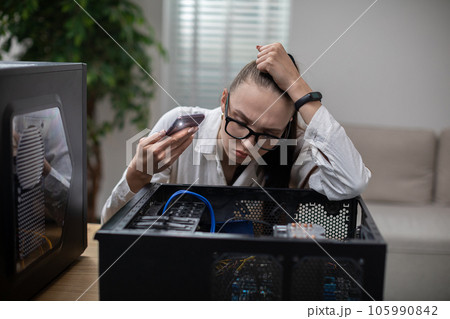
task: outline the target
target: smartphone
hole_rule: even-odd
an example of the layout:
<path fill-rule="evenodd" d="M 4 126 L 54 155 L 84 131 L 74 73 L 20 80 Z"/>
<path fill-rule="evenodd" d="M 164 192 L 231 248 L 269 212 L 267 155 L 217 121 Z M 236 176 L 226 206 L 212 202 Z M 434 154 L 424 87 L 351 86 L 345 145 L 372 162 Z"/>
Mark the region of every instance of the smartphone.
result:
<path fill-rule="evenodd" d="M 166 135 L 171 135 L 187 127 L 193 127 L 197 126 L 204 120 L 205 116 L 204 114 L 200 113 L 195 113 L 197 114 L 186 115 L 180 116 L 177 118 L 166 132 Z"/>

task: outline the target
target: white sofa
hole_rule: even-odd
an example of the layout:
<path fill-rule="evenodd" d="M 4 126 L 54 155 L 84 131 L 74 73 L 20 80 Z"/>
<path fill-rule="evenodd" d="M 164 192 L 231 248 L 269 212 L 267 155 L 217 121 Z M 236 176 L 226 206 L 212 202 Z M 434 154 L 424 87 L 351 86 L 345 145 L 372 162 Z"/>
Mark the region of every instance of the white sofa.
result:
<path fill-rule="evenodd" d="M 437 136 L 433 131 L 422 130 L 367 127 L 344 125 L 345 130 L 361 154 L 366 165 L 372 172 L 372 179 L 362 196 L 388 246 L 385 281 L 384 300 L 450 300 L 450 129 L 445 130 Z"/>

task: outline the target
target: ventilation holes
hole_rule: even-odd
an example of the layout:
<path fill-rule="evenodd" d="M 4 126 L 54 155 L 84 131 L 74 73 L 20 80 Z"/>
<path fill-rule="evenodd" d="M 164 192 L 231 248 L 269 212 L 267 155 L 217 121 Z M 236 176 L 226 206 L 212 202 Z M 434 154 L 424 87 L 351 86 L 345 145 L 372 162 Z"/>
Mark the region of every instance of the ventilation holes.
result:
<path fill-rule="evenodd" d="M 307 223 L 318 224 L 325 228 L 325 234 L 326 238 L 342 240 L 346 238 L 348 234 L 349 226 L 349 218 L 350 214 L 349 209 L 344 207 L 340 209 L 338 214 L 331 214 L 326 211 L 324 206 L 320 204 L 314 203 L 300 203 L 298 207 L 296 217 L 297 222 L 302 223 Z"/>
<path fill-rule="evenodd" d="M 41 246 L 44 240 L 45 226 L 44 193 L 42 187 L 42 175 L 44 163 L 44 145 L 40 131 L 35 126 L 31 126 L 23 132 L 20 138 L 17 150 L 16 163 L 17 176 L 19 183 L 17 202 L 18 241 L 19 257 L 23 259 L 37 248 Z"/>

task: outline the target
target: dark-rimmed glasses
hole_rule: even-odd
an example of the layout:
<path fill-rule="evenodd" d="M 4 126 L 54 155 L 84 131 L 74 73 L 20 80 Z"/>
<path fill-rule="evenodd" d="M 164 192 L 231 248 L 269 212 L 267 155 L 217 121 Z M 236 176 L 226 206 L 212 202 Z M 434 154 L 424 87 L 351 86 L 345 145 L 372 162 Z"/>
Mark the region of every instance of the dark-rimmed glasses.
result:
<path fill-rule="evenodd" d="M 253 135 L 255 136 L 255 142 L 260 148 L 264 150 L 269 151 L 273 150 L 279 146 L 281 141 L 287 138 L 290 130 L 291 120 L 281 137 L 276 136 L 264 133 L 258 133 L 254 131 L 250 128 L 244 123 L 234 119 L 228 116 L 228 108 L 230 93 L 228 93 L 225 108 L 225 118 L 226 122 L 225 127 L 225 132 L 230 136 L 236 139 L 242 140 L 248 138 Z"/>

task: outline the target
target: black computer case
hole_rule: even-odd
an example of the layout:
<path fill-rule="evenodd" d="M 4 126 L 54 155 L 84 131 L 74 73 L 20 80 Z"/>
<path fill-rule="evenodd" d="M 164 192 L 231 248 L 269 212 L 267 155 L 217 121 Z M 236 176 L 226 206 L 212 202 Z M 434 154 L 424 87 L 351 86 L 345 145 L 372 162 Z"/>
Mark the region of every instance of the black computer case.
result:
<path fill-rule="evenodd" d="M 326 197 L 310 190 L 246 187 L 199 186 L 161 184 L 150 184 L 142 190 L 98 231 L 95 238 L 99 241 L 100 300 L 373 300 L 382 300 L 386 251 L 386 245 L 361 197 L 340 201 L 329 201 Z M 217 224 L 216 233 L 209 233 L 210 219 L 206 210 L 202 214 L 197 231 L 179 229 L 180 225 L 169 222 L 175 218 L 165 216 L 184 216 L 188 219 L 196 217 L 193 205 L 202 206 L 196 197 L 185 194 L 157 221 L 165 203 L 174 192 L 184 189 L 198 193 L 208 199 L 213 207 Z M 273 225 L 291 225 L 309 227 L 313 224 L 322 226 L 325 230 L 324 238 L 291 238 L 274 236 Z M 231 217 L 240 221 L 245 231 L 234 233 L 217 233 Z M 250 223 L 250 230 L 244 223 Z"/>
<path fill-rule="evenodd" d="M 86 65 L 81 63 L 19 62 L 0 62 L 0 150 L 0 197 L 1 201 L 0 228 L 0 300 L 27 300 L 37 293 L 80 255 L 87 246 L 86 201 L 87 197 L 86 188 Z"/>

